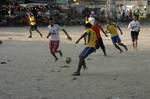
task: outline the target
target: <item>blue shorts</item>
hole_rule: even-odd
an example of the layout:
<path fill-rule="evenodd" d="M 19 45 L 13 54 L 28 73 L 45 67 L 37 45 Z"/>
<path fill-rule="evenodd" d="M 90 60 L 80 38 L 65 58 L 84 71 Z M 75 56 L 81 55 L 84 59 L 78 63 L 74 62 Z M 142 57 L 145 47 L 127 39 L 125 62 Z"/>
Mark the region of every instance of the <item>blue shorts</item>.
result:
<path fill-rule="evenodd" d="M 87 57 L 92 53 L 96 51 L 96 49 L 92 47 L 86 47 L 86 49 L 85 47 L 81 53 L 80 53 L 79 57 L 86 59 L 85 58 Z"/>
<path fill-rule="evenodd" d="M 120 37 L 118 36 L 119 35 L 115 36 L 111 38 L 113 43 L 114 44 L 122 42 L 121 41 Z"/>

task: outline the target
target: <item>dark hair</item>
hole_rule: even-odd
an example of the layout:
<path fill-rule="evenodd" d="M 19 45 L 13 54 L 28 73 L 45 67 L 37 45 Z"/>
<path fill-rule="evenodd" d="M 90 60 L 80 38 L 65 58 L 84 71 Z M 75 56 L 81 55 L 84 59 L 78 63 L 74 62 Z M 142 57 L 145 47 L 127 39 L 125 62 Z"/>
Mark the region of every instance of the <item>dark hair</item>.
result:
<path fill-rule="evenodd" d="M 133 14 L 134 18 L 135 16 L 138 21 L 139 19 L 139 15 L 135 14 Z"/>
<path fill-rule="evenodd" d="M 49 18 L 49 20 L 55 20 L 53 18 Z"/>
<path fill-rule="evenodd" d="M 92 27 L 91 23 L 87 23 L 86 25 L 85 23 L 85 27 L 90 28 Z"/>

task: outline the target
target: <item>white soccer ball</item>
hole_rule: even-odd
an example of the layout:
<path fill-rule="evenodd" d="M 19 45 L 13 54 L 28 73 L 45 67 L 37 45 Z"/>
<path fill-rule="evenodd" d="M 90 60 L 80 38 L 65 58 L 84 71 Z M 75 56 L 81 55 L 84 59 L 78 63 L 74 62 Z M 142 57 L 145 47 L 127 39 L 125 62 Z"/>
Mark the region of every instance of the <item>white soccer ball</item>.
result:
<path fill-rule="evenodd" d="M 65 60 L 67 64 L 71 63 L 72 59 L 71 61 L 71 57 L 66 57 L 66 60 Z"/>

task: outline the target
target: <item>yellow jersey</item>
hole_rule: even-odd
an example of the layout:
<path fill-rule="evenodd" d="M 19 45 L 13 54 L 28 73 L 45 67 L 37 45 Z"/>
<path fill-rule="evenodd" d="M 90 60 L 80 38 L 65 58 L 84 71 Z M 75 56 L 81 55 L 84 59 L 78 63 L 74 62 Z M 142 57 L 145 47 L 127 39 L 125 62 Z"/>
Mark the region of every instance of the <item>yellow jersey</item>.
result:
<path fill-rule="evenodd" d="M 29 16 L 30 25 L 36 25 L 36 21 L 34 16 Z"/>
<path fill-rule="evenodd" d="M 117 36 L 118 35 L 117 26 L 115 23 L 111 23 L 113 24 L 108 24 L 107 26 L 107 30 L 105 30 L 111 34 L 111 37 Z"/>
<path fill-rule="evenodd" d="M 88 29 L 84 32 L 88 34 L 86 35 L 85 39 L 85 43 L 86 47 L 94 47 L 95 48 L 97 37 L 95 32 L 91 29 Z"/>

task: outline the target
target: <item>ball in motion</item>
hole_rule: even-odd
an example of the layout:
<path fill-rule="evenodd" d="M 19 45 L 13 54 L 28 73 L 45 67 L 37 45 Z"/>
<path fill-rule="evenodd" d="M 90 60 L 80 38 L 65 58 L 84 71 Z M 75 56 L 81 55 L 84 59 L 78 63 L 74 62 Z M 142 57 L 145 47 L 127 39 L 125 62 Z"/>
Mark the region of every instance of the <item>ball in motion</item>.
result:
<path fill-rule="evenodd" d="M 71 63 L 72 59 L 71 61 L 71 57 L 66 57 L 66 60 L 65 60 L 67 64 Z"/>

